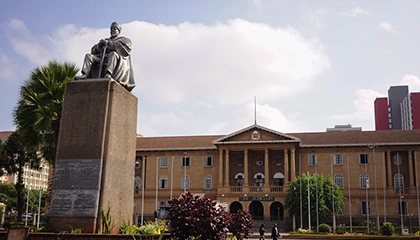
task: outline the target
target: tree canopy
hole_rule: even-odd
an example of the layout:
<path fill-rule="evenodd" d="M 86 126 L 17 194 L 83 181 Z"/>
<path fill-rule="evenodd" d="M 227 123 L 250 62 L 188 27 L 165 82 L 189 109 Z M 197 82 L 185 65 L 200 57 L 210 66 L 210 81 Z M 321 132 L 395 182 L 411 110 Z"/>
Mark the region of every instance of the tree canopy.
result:
<path fill-rule="evenodd" d="M 311 216 L 315 217 L 317 212 L 317 204 L 318 206 L 318 213 L 320 218 L 323 219 L 333 216 L 333 212 L 336 214 L 342 211 L 344 200 L 343 190 L 332 181 L 331 177 L 324 177 L 323 175 L 315 174 L 309 175 L 309 188 L 310 210 Z M 289 187 L 286 196 L 286 202 L 285 206 L 288 210 L 290 215 L 301 216 L 301 206 L 302 208 L 302 216 L 308 216 L 308 176 L 304 174 L 298 177 L 293 181 L 289 182 Z"/>
<path fill-rule="evenodd" d="M 30 150 L 41 150 L 43 157 L 50 163 L 54 163 L 57 138 L 58 134 L 62 107 L 64 99 L 64 92 L 66 84 L 74 78 L 79 69 L 72 63 L 58 63 L 55 61 L 50 61 L 47 65 L 35 68 L 31 73 L 29 77 L 20 88 L 20 96 L 17 107 L 14 112 L 14 120 L 20 132 L 22 143 Z"/>

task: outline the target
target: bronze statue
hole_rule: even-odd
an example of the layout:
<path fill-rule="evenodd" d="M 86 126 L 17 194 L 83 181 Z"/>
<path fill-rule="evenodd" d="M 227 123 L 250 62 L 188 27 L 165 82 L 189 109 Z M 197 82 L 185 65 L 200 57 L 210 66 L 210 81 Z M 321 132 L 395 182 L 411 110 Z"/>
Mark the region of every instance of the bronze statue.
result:
<path fill-rule="evenodd" d="M 91 53 L 86 54 L 85 57 L 81 73 L 83 74 L 74 78 L 77 80 L 81 79 L 104 78 L 112 78 L 118 82 L 128 90 L 131 91 L 135 86 L 133 70 L 130 56 L 132 43 L 130 39 L 120 35 L 122 26 L 115 22 L 113 22 L 110 27 L 110 37 L 101 40 L 91 48 Z"/>

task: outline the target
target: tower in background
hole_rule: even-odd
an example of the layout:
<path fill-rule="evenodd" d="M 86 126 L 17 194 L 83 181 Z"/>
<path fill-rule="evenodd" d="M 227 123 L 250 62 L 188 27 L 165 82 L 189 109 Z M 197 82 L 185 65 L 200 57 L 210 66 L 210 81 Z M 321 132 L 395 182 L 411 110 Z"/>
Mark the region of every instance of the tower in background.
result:
<path fill-rule="evenodd" d="M 388 98 L 384 97 L 376 98 L 374 103 L 375 121 L 375 129 L 377 130 L 414 129 L 420 129 L 420 92 L 414 93 L 409 93 L 408 86 L 391 86 L 388 91 Z"/>

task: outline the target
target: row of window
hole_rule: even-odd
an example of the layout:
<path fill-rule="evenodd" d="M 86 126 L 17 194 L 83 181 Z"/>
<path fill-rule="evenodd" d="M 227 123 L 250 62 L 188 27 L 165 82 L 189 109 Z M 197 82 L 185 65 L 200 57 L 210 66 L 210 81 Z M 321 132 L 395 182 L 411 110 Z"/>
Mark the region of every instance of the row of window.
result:
<path fill-rule="evenodd" d="M 343 165 L 343 154 L 333 154 L 333 165 Z M 369 154 L 365 153 L 361 153 L 359 156 L 359 164 L 369 164 Z M 318 165 L 318 158 L 316 154 L 309 154 L 308 157 L 308 165 Z M 189 156 L 184 156 L 181 160 L 181 167 L 191 167 L 191 160 Z M 213 164 L 213 157 L 209 156 L 205 156 L 203 160 L 204 160 L 204 167 L 211 167 Z M 169 159 L 166 157 L 160 157 L 160 168 L 164 168 L 168 167 L 169 163 L 168 164 Z M 275 163 L 278 167 L 283 164 L 284 160 L 282 155 L 275 155 Z M 393 158 L 394 164 L 398 166 L 401 165 L 402 161 L 400 154 L 396 154 Z M 264 162 L 264 158 L 260 155 L 255 158 L 255 164 L 258 166 L 262 166 Z M 243 166 L 244 159 L 242 155 L 237 157 L 237 166 Z M 141 168 L 141 159 L 136 159 L 136 169 Z"/>
<path fill-rule="evenodd" d="M 394 187 L 397 189 L 403 189 L 404 187 L 404 176 L 401 174 L 399 173 L 394 175 Z M 369 175 L 365 173 L 362 173 L 360 176 L 359 181 L 360 179 L 360 188 L 369 188 Z M 334 181 L 339 187 L 343 188 L 344 186 L 344 179 L 343 175 L 339 173 L 334 175 Z"/>
<path fill-rule="evenodd" d="M 334 154 L 333 157 L 333 164 L 336 165 L 343 165 L 343 155 L 341 154 Z M 369 164 L 369 154 L 365 153 L 361 153 L 363 154 L 359 154 L 359 164 Z M 308 155 L 308 165 L 318 165 L 318 158 L 316 154 L 312 154 Z M 393 160 L 394 164 L 398 166 L 401 165 L 402 161 L 401 157 L 399 154 L 395 154 L 397 155 L 394 155 Z"/>
<path fill-rule="evenodd" d="M 159 157 L 159 162 L 160 168 L 167 168 L 169 165 L 169 159 L 166 157 L 161 157 L 160 159 Z M 181 166 L 184 167 L 190 167 L 191 165 L 191 161 L 190 157 L 186 156 L 183 156 L 181 160 Z M 213 158 L 210 156 L 205 156 L 204 159 L 204 167 L 212 167 L 213 165 Z M 136 161 L 136 166 L 135 164 L 136 169 L 140 169 L 142 164 L 142 160 L 141 158 L 137 158 Z"/>
<path fill-rule="evenodd" d="M 203 188 L 206 189 L 212 189 L 212 176 L 210 175 L 205 175 L 204 177 L 203 184 Z M 168 177 L 165 175 L 159 177 L 159 189 L 167 189 L 168 187 Z M 190 178 L 188 175 L 184 175 L 181 179 L 181 189 L 189 189 L 190 187 Z M 141 189 L 141 178 L 138 176 L 136 176 L 135 179 L 135 188 L 137 194 L 138 192 L 138 190 Z"/>
<path fill-rule="evenodd" d="M 401 215 L 408 215 L 408 202 L 404 201 L 399 201 L 397 204 L 398 214 Z M 367 215 L 365 214 L 371 215 L 371 204 L 372 203 L 363 201 L 360 205 L 361 213 L 363 215 Z"/>

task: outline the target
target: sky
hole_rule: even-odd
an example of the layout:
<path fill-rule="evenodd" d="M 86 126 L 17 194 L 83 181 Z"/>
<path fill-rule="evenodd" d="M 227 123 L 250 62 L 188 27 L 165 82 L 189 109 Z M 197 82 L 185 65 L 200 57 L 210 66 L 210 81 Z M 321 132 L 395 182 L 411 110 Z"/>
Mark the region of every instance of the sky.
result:
<path fill-rule="evenodd" d="M 323 132 L 336 125 L 350 124 L 354 127 L 361 127 L 365 131 L 375 129 L 373 101 L 378 97 L 386 97 L 389 86 L 408 85 L 410 92 L 420 92 L 420 21 L 418 17 L 420 1 L 414 0 L 399 1 L 375 0 L 366 1 L 306 0 L 214 0 L 208 1 L 186 0 L 136 0 L 114 1 L 99 0 L 69 1 L 40 0 L 35 1 L 9 0 L 3 2 L 0 11 L 0 131 L 14 131 L 13 113 L 18 101 L 20 87 L 33 69 L 45 65 L 52 60 L 60 62 L 74 62 L 80 69 L 85 54 L 101 39 L 109 36 L 109 25 L 115 21 L 122 25 L 122 35 L 131 39 L 133 44 L 131 53 L 137 87 L 132 92 L 138 99 L 138 112 L 137 133 L 148 137 L 229 134 L 257 123 L 262 126 L 282 133 L 305 132 Z"/>

